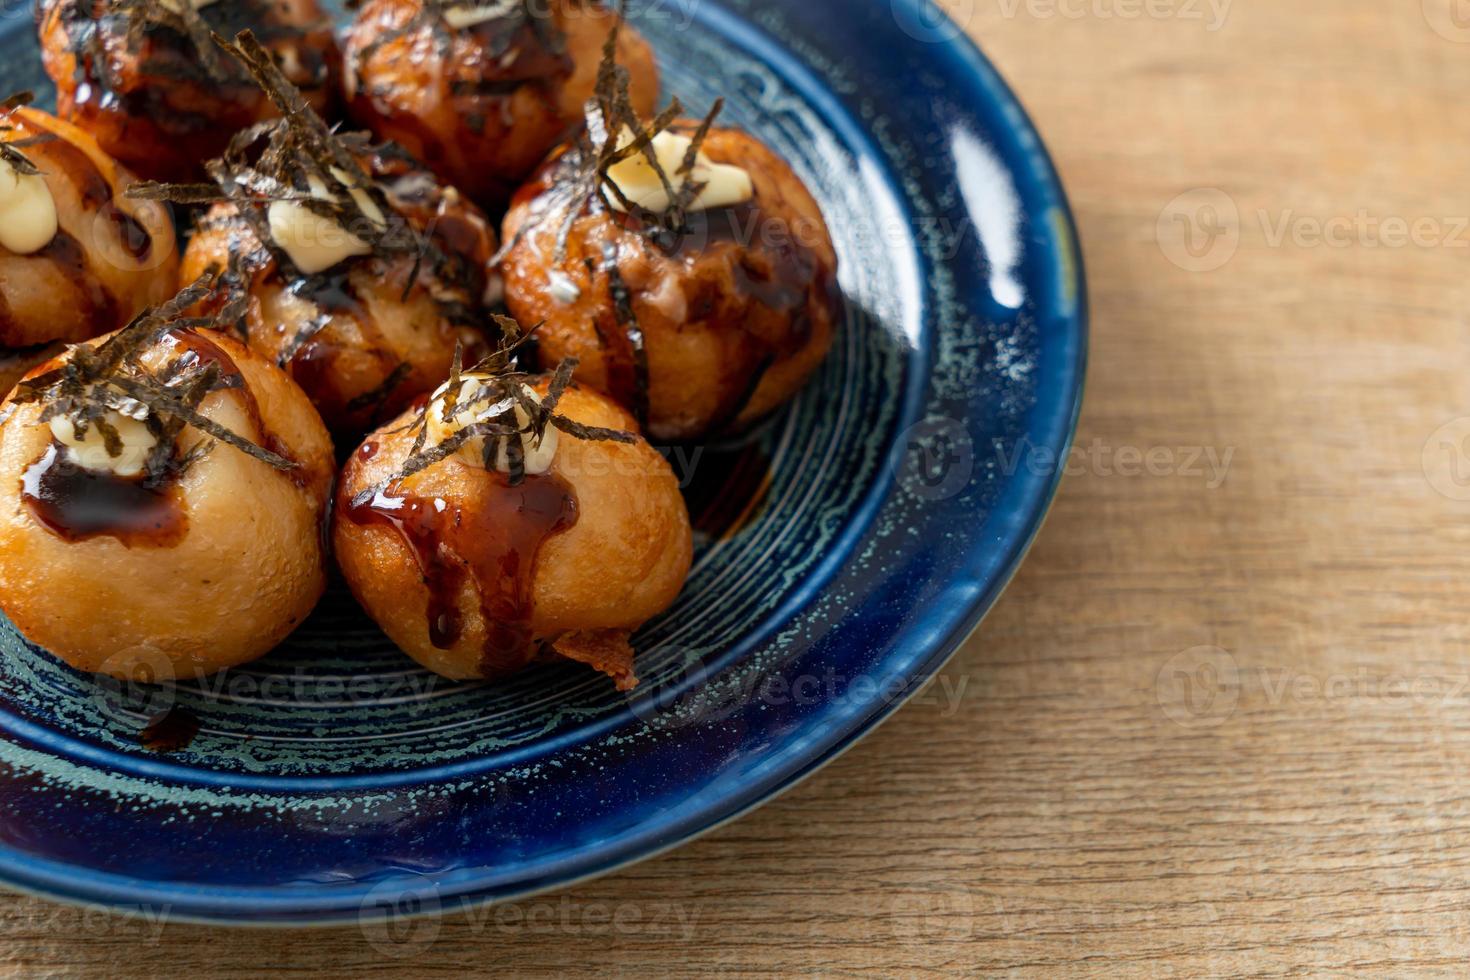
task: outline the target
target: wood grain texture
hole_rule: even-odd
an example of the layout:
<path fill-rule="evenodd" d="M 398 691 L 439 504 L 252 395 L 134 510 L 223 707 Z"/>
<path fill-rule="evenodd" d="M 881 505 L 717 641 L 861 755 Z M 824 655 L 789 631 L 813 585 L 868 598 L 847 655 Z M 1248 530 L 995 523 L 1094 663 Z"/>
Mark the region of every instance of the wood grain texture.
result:
<path fill-rule="evenodd" d="M 696 843 L 612 877 L 475 918 L 456 913 L 399 944 L 345 930 L 300 935 L 152 926 L 17 897 L 0 903 L 0 963 L 15 973 L 228 976 L 271 965 L 311 974 L 784 974 L 1093 973 L 1150 975 L 1458 972 L 1470 951 L 1470 529 L 1464 432 L 1439 428 L 1470 413 L 1464 363 L 1470 348 L 1470 147 L 1463 128 L 1470 59 L 1470 22 L 1458 34 L 1446 0 L 1233 0 L 1221 23 L 1206 0 L 953 0 L 952 7 L 1022 96 L 1052 148 L 1077 210 L 1090 276 L 1094 326 L 1090 388 L 1075 458 L 1049 522 L 1014 585 L 934 689 L 825 771 L 773 804 Z M 1189 271 L 1212 257 L 1179 251 L 1180 216 L 1214 227 L 1199 188 L 1217 188 L 1237 210 L 1238 250 L 1215 271 Z M 1223 483 L 1190 454 L 1230 457 Z M 1397 242 L 1387 218 L 1419 228 L 1418 242 Z"/>

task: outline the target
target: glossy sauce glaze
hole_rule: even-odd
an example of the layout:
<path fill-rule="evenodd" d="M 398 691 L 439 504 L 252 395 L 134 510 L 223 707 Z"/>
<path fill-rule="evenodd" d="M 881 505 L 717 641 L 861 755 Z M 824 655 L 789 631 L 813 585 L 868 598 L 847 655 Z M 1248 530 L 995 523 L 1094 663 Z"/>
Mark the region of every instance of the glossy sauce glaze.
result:
<path fill-rule="evenodd" d="M 189 526 L 176 481 L 151 482 L 146 476 L 127 478 L 109 472 L 85 469 L 67 461 L 63 447 L 53 441 L 41 458 L 26 470 L 22 479 L 22 499 L 34 517 L 53 532 L 72 543 L 104 536 L 113 537 L 128 547 L 170 548 L 183 540 Z M 232 390 L 240 396 L 246 412 L 265 449 L 291 459 L 286 446 L 265 429 L 259 405 L 232 356 L 201 331 L 176 329 L 159 342 L 170 344 L 168 367 L 175 375 L 213 365 L 219 371 L 215 390 Z M 303 487 L 315 477 L 303 466 L 284 474 Z"/>
<path fill-rule="evenodd" d="M 785 330 L 746 330 L 739 336 L 752 376 L 722 404 L 710 431 L 718 432 L 741 415 L 770 365 L 799 351 L 811 339 L 814 296 L 834 318 L 841 301 L 835 270 L 799 238 L 803 230 L 767 216 L 758 197 L 744 203 L 689 213 L 678 234 L 648 227 L 638 215 L 608 210 L 594 198 L 581 203 L 580 221 L 597 221 L 580 250 L 574 233 L 560 262 L 542 246 L 553 241 L 575 202 L 570 192 L 582 167 L 580 153 L 575 147 L 544 168 L 515 195 L 511 207 L 528 209 L 521 240 L 547 275 L 556 270 L 575 279 L 578 265 L 592 273 L 592 285 L 609 299 L 594 324 L 605 363 L 610 393 L 642 419 L 647 401 L 647 358 L 644 333 L 635 306 L 655 300 L 629 287 L 621 270 L 638 264 L 666 266 L 678 284 L 688 322 L 728 323 L 741 328 L 747 318 L 737 306 L 762 307 L 786 319 Z M 732 296 L 721 273 L 728 266 Z M 577 254 L 583 249 L 596 249 L 599 254 Z"/>
<path fill-rule="evenodd" d="M 462 638 L 465 626 L 458 601 L 466 583 L 472 584 L 477 594 L 486 634 L 480 660 L 480 676 L 490 678 L 508 675 L 526 666 L 538 653 L 531 625 L 534 604 L 533 585 L 537 558 L 545 541 L 575 525 L 578 517 L 577 501 L 569 485 L 555 474 L 529 475 L 514 487 L 506 474 L 465 467 L 475 486 L 460 500 L 417 496 L 395 483 L 348 503 L 344 515 L 359 526 L 382 525 L 394 530 L 414 556 L 428 591 L 427 621 L 430 640 L 439 649 L 452 649 Z"/>
<path fill-rule="evenodd" d="M 217 365 L 219 372 L 219 382 L 216 390 L 233 390 L 241 397 L 244 408 L 260 441 L 262 447 L 288 460 L 295 460 L 294 455 L 284 441 L 266 427 L 258 399 L 245 381 L 243 374 L 233 357 L 203 331 L 183 329 L 171 332 L 166 338 L 174 344 L 179 369 L 190 369 L 194 364 Z M 319 477 L 310 467 L 300 465 L 284 474 L 300 487 L 308 487 Z"/>
<path fill-rule="evenodd" d="M 39 522 L 66 541 L 77 542 L 105 536 L 113 537 L 128 547 L 168 548 L 180 543 L 189 527 L 176 486 L 151 487 L 144 477 L 124 478 L 108 472 L 88 470 L 67 462 L 63 448 L 53 441 L 41 458 L 23 473 L 21 492 L 24 505 Z"/>
<path fill-rule="evenodd" d="M 219 154 L 231 134 L 269 114 L 269 103 L 242 68 L 224 56 L 205 63 L 196 40 L 171 24 L 145 18 L 141 6 L 93 0 L 43 0 L 36 7 L 47 71 L 57 83 L 59 113 L 92 132 L 112 155 L 149 176 L 183 179 L 198 172 L 201 162 Z M 231 0 L 198 8 L 209 32 L 231 39 L 247 27 L 288 66 L 288 74 L 313 104 L 325 104 L 335 88 L 336 54 L 329 30 L 317 11 L 265 0 Z"/>
<path fill-rule="evenodd" d="M 511 4 L 503 13 L 462 28 L 452 28 L 419 0 L 367 0 L 347 33 L 348 87 L 353 116 L 385 139 L 392 139 L 480 203 L 502 204 L 572 121 L 562 118 L 560 92 L 577 68 L 556 20 L 530 13 L 532 5 Z M 547 13 L 562 4 L 543 0 L 539 7 Z M 585 16 L 579 9 L 568 15 Z"/>
<path fill-rule="evenodd" d="M 133 216 L 115 204 L 113 186 L 88 154 L 67 140 L 36 122 L 34 117 L 26 117 L 26 125 L 49 136 L 40 155 L 44 158 L 43 170 L 64 174 L 75 189 L 87 210 L 102 214 L 114 231 L 121 247 L 138 262 L 145 262 L 152 253 L 152 236 Z"/>
<path fill-rule="evenodd" d="M 182 751 L 190 746 L 201 730 L 201 720 L 195 713 L 184 707 L 176 705 L 153 716 L 138 735 L 140 745 L 149 751 L 163 753 Z"/>
<path fill-rule="evenodd" d="M 126 318 L 125 301 L 113 293 L 94 268 L 93 262 L 119 262 L 124 255 L 142 266 L 155 254 L 153 236 L 133 215 L 116 203 L 113 184 L 85 151 L 46 126 L 44 118 L 34 112 L 8 116 L 7 142 L 31 142 L 23 151 L 51 181 L 64 180 L 73 188 L 83 209 L 81 216 L 84 237 L 109 229 L 113 243 L 94 237 L 90 248 L 64 227 L 33 257 L 51 261 L 60 277 L 70 284 L 79 309 L 77 321 L 93 326 L 93 332 L 104 332 L 121 325 Z M 0 305 L 0 330 L 7 333 L 20 327 L 7 305 Z M 75 227 L 77 222 L 69 219 L 65 222 Z"/>
<path fill-rule="evenodd" d="M 117 299 L 94 273 L 86 250 L 78 240 L 65 230 L 59 230 L 52 240 L 36 256 L 51 260 L 59 274 L 73 286 L 73 294 L 84 311 L 84 316 L 88 322 L 111 328 L 119 320 Z"/>

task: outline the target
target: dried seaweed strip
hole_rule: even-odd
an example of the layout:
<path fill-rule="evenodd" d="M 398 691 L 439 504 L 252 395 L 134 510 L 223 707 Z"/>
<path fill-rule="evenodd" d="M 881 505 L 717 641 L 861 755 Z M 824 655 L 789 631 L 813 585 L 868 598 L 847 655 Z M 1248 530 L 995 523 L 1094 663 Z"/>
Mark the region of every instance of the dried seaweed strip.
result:
<path fill-rule="evenodd" d="M 626 431 L 586 425 L 575 421 L 563 415 L 557 414 L 550 417 L 551 424 L 560 430 L 585 441 L 611 441 L 623 443 L 634 443 L 638 437 L 634 434 Z"/>
<path fill-rule="evenodd" d="M 617 250 L 610 242 L 603 245 L 603 260 L 602 269 L 608 280 L 609 295 L 612 299 L 615 319 L 622 332 L 631 353 L 634 378 L 633 407 L 635 416 L 640 426 L 646 425 L 649 411 L 649 367 L 644 334 L 633 307 L 631 291 L 623 279 L 617 263 Z"/>
<path fill-rule="evenodd" d="M 299 464 L 256 444 L 208 418 L 169 393 L 127 376 L 114 376 L 105 380 L 106 384 L 113 386 L 148 406 L 152 410 L 163 416 L 177 416 L 189 425 L 237 449 L 278 469 L 289 470 L 298 468 Z"/>
<path fill-rule="evenodd" d="M 159 201 L 172 203 L 194 205 L 215 203 L 221 199 L 220 190 L 217 185 L 204 183 L 170 184 L 153 181 L 136 181 L 128 187 L 125 196 L 131 199 Z"/>
<path fill-rule="evenodd" d="M 543 399 L 538 402 L 526 389 L 536 378 L 512 368 L 515 350 L 533 335 L 535 328 L 523 331 L 513 319 L 498 316 L 503 334 L 510 339 L 467 371 L 462 364 L 462 350 L 457 349 L 444 395 L 421 406 L 398 432 L 412 431 L 415 436 L 407 461 L 383 486 L 400 481 L 454 454 L 476 437 L 484 437 L 481 460 L 486 469 L 497 469 L 502 444 L 512 485 L 525 479 L 525 450 L 520 437 L 529 433 L 538 444 L 549 425 L 580 439 L 632 443 L 638 436 L 623 431 L 583 425 L 555 411 L 565 391 L 570 387 L 577 360 L 568 358 L 558 365 Z M 441 421 L 449 426 L 454 418 L 469 412 L 486 417 L 458 429 L 453 435 L 434 446 L 427 446 L 429 414 L 442 399 Z M 483 383 L 466 397 L 460 395 L 460 390 L 469 376 Z M 359 501 L 368 501 L 381 487 L 359 494 Z M 519 406 L 529 420 L 523 425 L 515 415 Z"/>
<path fill-rule="evenodd" d="M 169 75 L 177 80 L 222 83 L 234 81 L 238 76 L 232 73 L 228 64 L 214 48 L 211 38 L 211 28 L 198 8 L 188 2 L 172 5 L 156 0 L 109 0 L 101 6 L 103 17 L 122 17 L 125 23 L 125 39 L 130 50 L 135 53 L 143 51 L 144 40 L 158 27 L 164 27 L 189 43 L 193 60 L 169 63 Z M 144 70 L 156 77 L 163 66 L 155 59 L 144 64 Z M 303 36 L 304 30 L 291 28 L 285 32 L 290 36 Z"/>
<path fill-rule="evenodd" d="M 463 350 L 462 343 L 457 340 L 453 355 L 450 374 L 445 391 L 441 416 L 442 422 L 446 425 L 451 423 L 462 385 L 461 381 Z"/>
<path fill-rule="evenodd" d="M 0 143 L 0 159 L 7 163 L 21 176 L 34 176 L 42 173 L 22 151 L 23 146 L 34 145 L 37 141 L 33 139 Z M 0 117 L 7 121 L 5 131 L 9 133 L 14 127 L 8 125 L 8 117 L 17 109 L 30 104 L 34 99 L 34 94 L 26 90 L 11 95 L 0 103 Z"/>
<path fill-rule="evenodd" d="M 202 362 L 189 351 L 173 360 L 157 376 L 142 363 L 140 356 L 162 336 L 173 331 L 217 326 L 213 319 L 184 316 L 185 312 L 215 293 L 220 279 L 217 269 L 205 275 L 162 305 L 140 314 L 126 327 L 96 347 L 73 347 L 70 359 L 63 366 L 18 384 L 11 397 L 17 403 L 42 404 L 41 424 L 63 415 L 71 419 L 80 438 L 93 428 L 102 436 L 108 456 L 119 457 L 124 449 L 119 433 L 107 417 L 113 411 L 144 421 L 157 440 L 145 463 L 149 481 L 156 483 L 175 476 L 205 452 L 198 447 L 179 456 L 176 442 L 185 427 L 192 427 L 278 469 L 296 469 L 298 464 L 237 434 L 200 413 L 197 408 L 211 392 L 233 388 L 244 382 L 224 375 L 217 362 Z"/>
<path fill-rule="evenodd" d="M 279 368 L 287 368 L 305 346 L 331 323 L 332 317 L 328 314 L 322 314 L 307 322 L 292 338 L 280 354 L 277 361 Z"/>
<path fill-rule="evenodd" d="M 577 218 L 592 208 L 612 209 L 613 203 L 637 220 L 636 228 L 659 247 L 669 252 L 688 231 L 688 209 L 704 187 L 690 178 L 707 135 L 725 104 L 718 98 L 697 129 L 679 167 L 670 175 L 662 164 L 653 147 L 653 138 L 667 130 L 685 111 L 677 98 L 646 125 L 642 122 L 632 104 L 629 72 L 616 62 L 617 43 L 623 16 L 622 5 L 605 39 L 593 97 L 587 101 L 584 111 L 585 130 L 562 158 L 571 172 L 558 175 L 561 184 L 570 188 L 564 200 L 556 200 L 564 208 L 557 230 L 554 258 L 557 263 L 566 261 L 569 236 Z M 630 200 L 610 174 L 611 168 L 637 154 L 649 164 L 671 204 L 659 213 Z M 620 133 L 631 132 L 632 138 L 620 146 Z M 675 178 L 683 178 L 676 188 Z"/>
<path fill-rule="evenodd" d="M 370 419 L 375 422 L 383 406 L 412 371 L 412 366 L 406 362 L 400 362 L 378 386 L 348 401 L 345 408 L 349 413 L 371 408 Z"/>

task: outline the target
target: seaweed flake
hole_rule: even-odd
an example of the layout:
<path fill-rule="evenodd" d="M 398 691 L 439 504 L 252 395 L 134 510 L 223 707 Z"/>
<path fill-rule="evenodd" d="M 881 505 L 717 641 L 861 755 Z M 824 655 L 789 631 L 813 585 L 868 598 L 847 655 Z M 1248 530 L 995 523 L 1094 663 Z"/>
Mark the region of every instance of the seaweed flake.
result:
<path fill-rule="evenodd" d="M 518 485 L 524 478 L 524 449 L 518 436 L 529 435 L 539 443 L 549 425 L 581 440 L 632 443 L 639 437 L 630 432 L 581 424 L 556 411 L 564 392 L 570 387 L 577 359 L 567 358 L 556 367 L 545 397 L 538 402 L 525 389 L 537 376 L 514 369 L 516 351 L 535 331 L 523 331 L 513 320 L 501 326 L 505 336 L 497 350 L 469 368 L 463 366 L 463 350 L 457 346 L 445 395 L 417 408 L 409 422 L 393 431 L 413 433 L 414 439 L 408 458 L 392 477 L 359 496 L 366 501 L 379 491 L 455 454 L 475 437 L 484 437 L 483 464 L 486 469 L 494 469 L 500 445 L 505 445 L 511 485 Z M 452 436 L 433 446 L 427 444 L 429 415 L 439 404 L 440 420 L 447 424 L 457 415 L 469 411 L 485 417 L 457 430 Z M 467 394 L 460 391 L 469 377 L 480 385 Z M 514 413 L 519 406 L 528 420 L 522 425 Z"/>
<path fill-rule="evenodd" d="M 23 146 L 30 145 L 39 141 L 33 140 L 11 141 L 5 138 L 5 142 L 0 142 L 0 159 L 7 163 L 21 176 L 34 176 L 42 173 L 21 150 Z M 0 140 L 16 129 L 10 121 L 12 114 L 19 108 L 30 104 L 34 99 L 33 92 L 23 91 L 12 95 L 0 103 Z"/>
<path fill-rule="evenodd" d="M 121 440 L 107 418 L 112 411 L 143 421 L 158 440 L 145 465 L 150 486 L 175 478 L 221 441 L 281 471 L 296 469 L 299 464 L 257 444 L 201 414 L 197 408 L 210 393 L 238 386 L 236 379 L 223 375 L 218 364 L 181 354 L 156 372 L 142 363 L 142 355 L 162 336 L 178 331 L 220 326 L 214 319 L 186 316 L 185 312 L 215 293 L 221 275 L 214 269 L 161 305 L 138 315 L 130 324 L 96 347 L 75 345 L 66 364 L 18 384 L 11 397 L 13 404 L 40 404 L 42 423 L 61 416 L 70 418 L 79 437 L 93 427 L 102 435 L 108 454 L 116 459 L 123 451 Z M 178 452 L 177 439 L 185 427 L 193 427 L 213 438 L 185 453 Z"/>

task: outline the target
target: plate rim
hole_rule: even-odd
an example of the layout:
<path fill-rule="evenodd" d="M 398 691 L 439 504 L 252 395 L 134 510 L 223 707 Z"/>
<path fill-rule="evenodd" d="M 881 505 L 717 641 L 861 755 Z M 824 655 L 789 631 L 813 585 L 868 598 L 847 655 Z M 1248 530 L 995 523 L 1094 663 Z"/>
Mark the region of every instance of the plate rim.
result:
<path fill-rule="evenodd" d="M 1055 500 L 1065 468 L 1057 464 L 1024 508 L 1005 558 L 987 584 L 974 575 L 967 583 L 979 587 L 960 618 L 907 673 L 909 682 L 900 696 L 881 702 L 857 718 L 830 742 L 775 768 L 739 794 L 726 794 L 671 824 L 665 823 L 569 853 L 538 876 L 510 888 L 472 879 L 443 890 L 442 899 L 457 901 L 456 908 L 483 907 L 565 889 L 673 850 L 735 821 L 807 780 L 874 732 L 944 667 L 976 630 L 1012 581 L 1035 541 Z M 281 910 L 256 894 L 232 896 L 233 888 L 209 885 L 187 886 L 130 877 L 26 855 L 8 846 L 0 846 L 0 885 L 22 893 L 125 915 L 144 916 L 147 909 L 165 909 L 167 922 L 259 928 L 331 928 L 385 917 L 368 914 L 352 894 L 280 895 Z M 1013 128 L 1029 132 L 1032 176 L 1054 196 L 1065 242 L 1058 242 L 1055 252 L 1070 261 L 1076 289 L 1075 303 L 1066 319 L 1075 335 L 1075 351 L 1063 378 L 1069 385 L 1050 417 L 1062 416 L 1054 459 L 1065 460 L 1074 442 L 1085 394 L 1090 334 L 1090 307 L 1084 258 L 1073 208 L 1049 149 L 1021 99 L 971 36 L 932 0 L 888 0 L 895 16 L 902 10 L 925 24 L 946 23 L 954 33 L 936 43 L 957 55 L 972 79 L 961 100 L 972 100 L 978 90 L 1014 110 Z M 439 915 L 444 909 L 430 908 L 418 913 L 391 913 L 394 921 Z M 173 911 L 181 892 L 192 898 L 192 908 Z M 967 570 L 962 569 L 950 581 L 964 583 Z M 664 840 L 646 842 L 650 834 Z"/>

